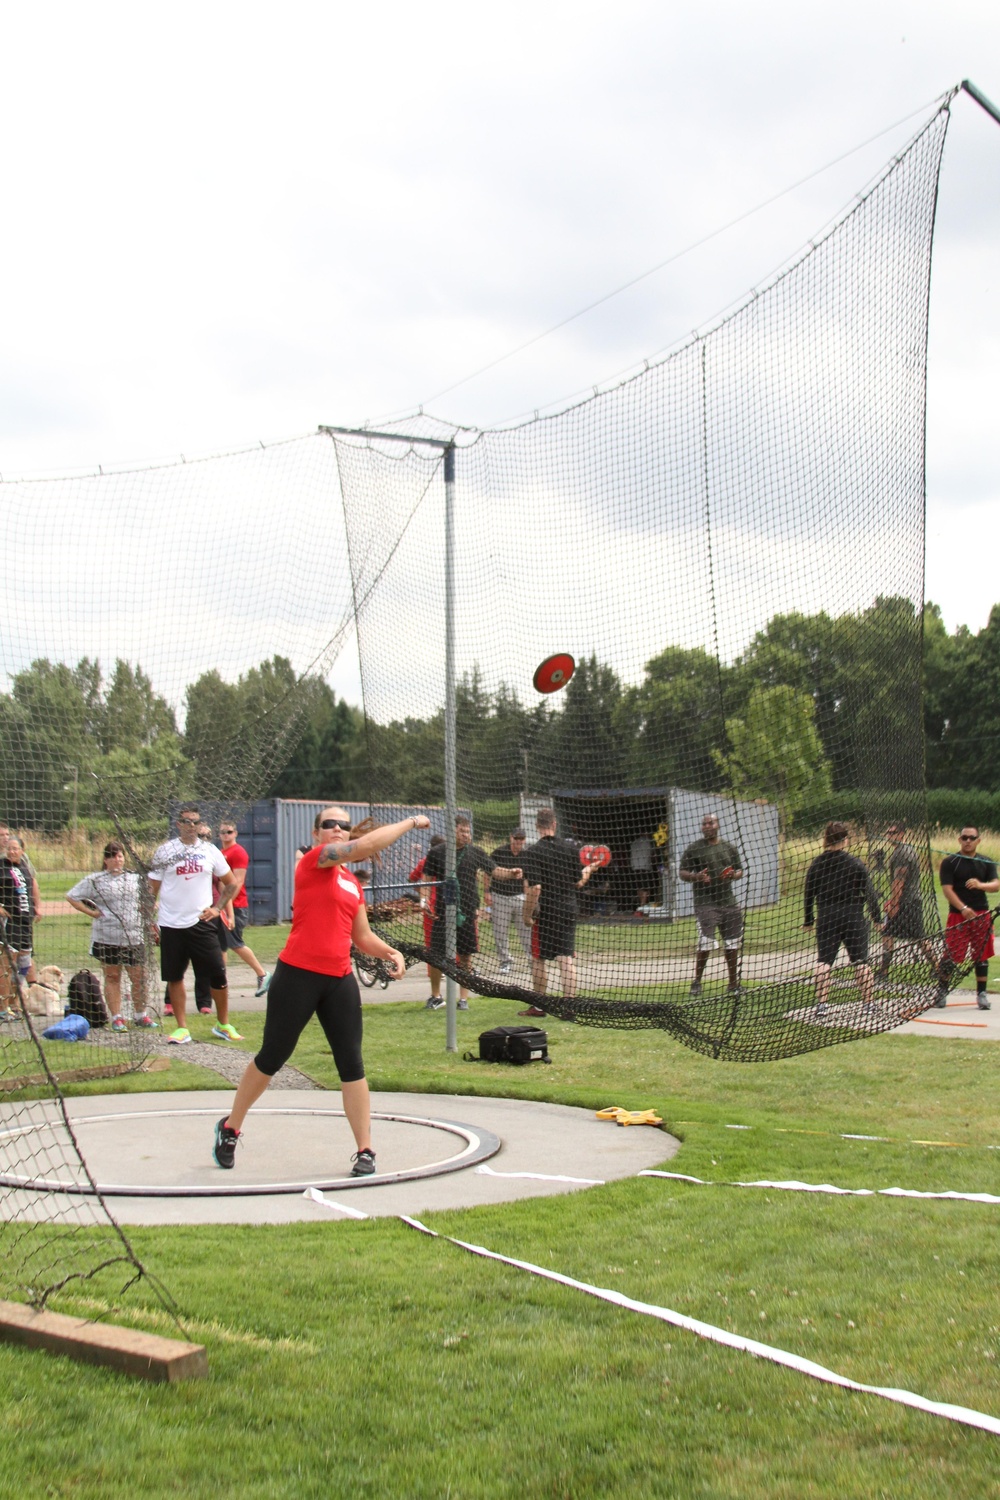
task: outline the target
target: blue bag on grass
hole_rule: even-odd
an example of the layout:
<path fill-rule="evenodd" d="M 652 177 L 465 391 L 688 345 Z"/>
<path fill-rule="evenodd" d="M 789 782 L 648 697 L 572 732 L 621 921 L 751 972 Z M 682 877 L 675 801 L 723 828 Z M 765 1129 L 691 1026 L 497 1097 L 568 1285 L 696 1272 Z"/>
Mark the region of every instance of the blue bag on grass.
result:
<path fill-rule="evenodd" d="M 88 1035 L 90 1028 L 89 1023 L 85 1017 L 77 1014 L 67 1014 L 65 1018 L 44 1030 L 42 1034 L 45 1039 L 65 1041 L 76 1041 L 84 1038 Z"/>

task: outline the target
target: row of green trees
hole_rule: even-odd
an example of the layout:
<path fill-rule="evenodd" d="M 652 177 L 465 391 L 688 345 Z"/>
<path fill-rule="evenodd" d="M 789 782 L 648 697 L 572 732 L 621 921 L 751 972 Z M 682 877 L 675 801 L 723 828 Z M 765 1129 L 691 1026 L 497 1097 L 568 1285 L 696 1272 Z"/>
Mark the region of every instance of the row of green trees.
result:
<path fill-rule="evenodd" d="M 649 660 L 640 683 L 628 685 L 596 655 L 584 660 L 559 698 L 526 705 L 509 685 L 489 691 L 477 669 L 458 688 L 458 768 L 460 798 L 473 803 L 559 788 L 673 785 L 777 800 L 787 817 L 850 789 L 916 789 L 922 784 L 925 751 L 929 785 L 1000 789 L 990 747 L 1000 740 L 1000 605 L 976 635 L 963 627 L 949 636 L 936 606 L 927 606 L 922 621 L 906 599 L 881 598 L 860 615 L 790 614 L 775 617 L 736 661 L 724 665 L 704 650 L 667 647 Z M 187 687 L 183 730 L 141 666 L 118 660 L 106 679 L 98 663 L 85 657 L 74 667 L 41 659 L 14 677 L 9 694 L 0 695 L 0 812 L 15 822 L 49 828 L 104 811 L 98 787 L 154 786 L 157 795 L 211 794 L 219 785 L 220 764 L 238 755 L 273 709 L 295 726 L 276 763 L 248 757 L 246 795 L 378 797 L 421 803 L 442 801 L 443 714 L 365 726 L 360 711 L 342 701 L 319 679 L 298 680 L 288 660 L 276 655 L 231 683 L 211 669 Z M 925 741 L 914 730 L 922 691 Z"/>
<path fill-rule="evenodd" d="M 119 660 L 106 680 L 98 663 L 85 657 L 74 667 L 41 659 L 13 677 L 10 693 L 0 696 L 0 813 L 14 824 L 56 829 L 78 818 L 106 819 L 110 808 L 129 820 L 161 807 L 168 796 L 213 795 L 219 787 L 220 764 L 242 758 L 247 777 L 241 788 L 249 799 L 266 795 L 320 797 L 337 787 L 343 796 L 365 796 L 366 778 L 362 714 L 342 701 L 319 679 L 298 680 L 288 660 L 277 656 L 227 684 L 216 670 L 207 672 L 187 688 L 185 726 L 180 731 L 172 707 L 155 690 L 144 669 Z M 276 770 L 266 754 L 248 755 L 245 748 L 262 724 L 264 738 L 272 734 L 266 715 L 277 707 L 279 724 L 290 717 L 295 727 Z"/>
<path fill-rule="evenodd" d="M 788 816 L 842 788 L 918 788 L 924 773 L 918 721 L 921 680 L 921 620 L 908 600 L 887 597 L 859 615 L 787 615 L 774 618 L 733 664 L 722 664 L 705 650 L 667 647 L 647 662 L 641 683 L 626 685 L 609 665 L 593 657 L 581 661 L 554 709 L 547 703 L 527 707 L 507 685 L 488 693 L 477 671 L 467 676 L 458 689 L 458 767 L 461 796 L 473 802 L 514 797 L 520 790 L 672 785 L 707 791 L 736 790 L 739 794 L 776 800 Z M 370 728 L 376 787 L 383 798 L 440 800 L 443 728 L 440 715 L 428 720 L 407 720 Z"/>

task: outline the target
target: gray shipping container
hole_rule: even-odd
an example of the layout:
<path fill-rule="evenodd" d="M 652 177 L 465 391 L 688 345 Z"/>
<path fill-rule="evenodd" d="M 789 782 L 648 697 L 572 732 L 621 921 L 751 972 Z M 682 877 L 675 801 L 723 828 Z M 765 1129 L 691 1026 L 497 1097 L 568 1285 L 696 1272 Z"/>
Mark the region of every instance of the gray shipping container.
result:
<path fill-rule="evenodd" d="M 198 800 L 199 808 L 216 835 L 221 819 L 232 819 L 238 830 L 238 840 L 251 857 L 245 887 L 249 897 L 249 924 L 259 926 L 291 921 L 296 849 L 312 846 L 313 823 L 317 814 L 332 802 L 265 798 L 254 803 L 235 803 L 206 798 Z M 370 899 L 394 899 L 408 889 L 408 873 L 427 852 L 431 835 L 445 833 L 445 810 L 442 806 L 377 805 L 355 802 L 339 802 L 356 824 L 371 814 L 377 823 L 392 823 L 420 813 L 430 818 L 430 829 L 413 831 L 383 853 L 380 865 L 364 862 L 371 871 Z M 180 803 L 173 800 L 169 809 L 172 820 Z M 469 817 L 469 809 L 458 809 Z"/>
<path fill-rule="evenodd" d="M 426 853 L 432 836 L 445 834 L 445 808 L 439 806 L 343 802 L 339 803 L 357 824 L 370 815 L 379 824 L 396 822 L 415 815 L 426 815 L 430 820 L 430 829 L 414 831 L 383 852 L 380 865 L 364 862 L 371 871 L 371 900 L 394 899 L 410 889 L 408 877 L 410 871 Z M 277 873 L 275 915 L 270 921 L 291 921 L 296 849 L 311 846 L 314 817 L 331 802 L 274 799 L 275 819 L 275 868 Z M 471 816 L 468 809 L 459 808 L 464 815 Z"/>

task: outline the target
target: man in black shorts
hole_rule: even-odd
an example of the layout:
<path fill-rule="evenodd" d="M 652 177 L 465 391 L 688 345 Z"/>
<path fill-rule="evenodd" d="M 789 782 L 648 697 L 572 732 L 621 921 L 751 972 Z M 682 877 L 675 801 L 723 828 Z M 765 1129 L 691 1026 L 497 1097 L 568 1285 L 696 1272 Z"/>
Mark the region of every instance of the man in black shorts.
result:
<path fill-rule="evenodd" d="M 556 836 L 556 815 L 551 809 L 542 809 L 535 816 L 540 839 L 523 852 L 522 865 L 526 887 L 523 922 L 532 929 L 532 978 L 534 991 L 543 995 L 547 987 L 546 961 L 556 960 L 560 969 L 564 996 L 571 999 L 576 992 L 575 949 L 576 891 L 586 885 L 599 862 L 595 862 L 581 870 L 577 847 Z M 540 1016 L 547 1013 L 536 1005 L 519 1013 L 530 1016 Z"/>
<path fill-rule="evenodd" d="M 920 859 L 916 849 L 906 841 L 906 824 L 893 823 L 885 830 L 891 849 L 889 864 L 890 890 L 884 909 L 882 959 L 878 972 L 880 979 L 888 976 L 895 939 L 907 942 L 907 959 L 914 955 L 917 945 L 933 969 L 936 963 L 932 947 L 926 936 L 922 903 Z"/>
<path fill-rule="evenodd" d="M 186 1022 L 186 997 L 184 977 L 189 963 L 208 980 L 219 1018 L 212 1034 L 224 1040 L 238 1041 L 242 1039 L 228 1021 L 228 994 L 226 970 L 214 921 L 219 917 L 220 906 L 212 901 L 213 875 L 219 880 L 219 903 L 223 904 L 236 894 L 238 884 L 220 850 L 199 838 L 198 829 L 202 821 L 196 806 L 182 806 L 177 817 L 178 836 L 160 845 L 153 855 L 148 875 L 152 896 L 159 901 L 158 926 L 154 924 L 153 936 L 160 943 L 161 977 L 166 983 L 177 1027 L 167 1041 L 179 1045 L 192 1041 Z"/>
<path fill-rule="evenodd" d="M 824 831 L 824 850 L 808 867 L 805 885 L 804 930 L 812 930 L 815 910 L 818 906 L 816 926 L 817 952 L 816 979 L 817 1015 L 825 1013 L 831 970 L 842 943 L 854 967 L 863 1002 L 869 1005 L 873 1000 L 874 977 L 868 962 L 869 936 L 865 913 L 866 904 L 875 924 L 881 921 L 879 902 L 867 869 L 861 860 L 849 854 L 850 830 L 846 824 L 836 820 L 828 823 Z"/>
<path fill-rule="evenodd" d="M 472 832 L 469 818 L 459 814 L 455 819 L 456 871 L 458 890 L 456 961 L 460 968 L 471 969 L 473 955 L 478 951 L 479 871 L 504 879 L 520 879 L 521 868 L 499 867 L 491 856 L 471 842 Z M 430 951 L 435 958 L 444 959 L 446 948 L 446 904 L 439 890 L 431 934 Z M 441 881 L 445 879 L 446 844 L 442 843 L 429 848 L 424 865 L 424 876 L 432 880 Z M 460 988 L 459 1009 L 468 1010 L 468 991 L 464 986 Z"/>

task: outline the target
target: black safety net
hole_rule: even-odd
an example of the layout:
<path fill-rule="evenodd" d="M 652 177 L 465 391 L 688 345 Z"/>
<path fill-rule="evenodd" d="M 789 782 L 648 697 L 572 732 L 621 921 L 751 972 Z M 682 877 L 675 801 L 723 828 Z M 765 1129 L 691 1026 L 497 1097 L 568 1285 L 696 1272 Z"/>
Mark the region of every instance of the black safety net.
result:
<path fill-rule="evenodd" d="M 921 706 L 927 314 L 935 201 L 950 100 L 832 226 L 744 301 L 662 360 L 560 412 L 497 431 L 457 428 L 420 413 L 375 438 L 333 431 L 345 508 L 362 668 L 371 805 L 384 818 L 395 804 L 443 799 L 448 504 L 443 445 L 453 444 L 451 621 L 455 640 L 456 796 L 472 827 L 458 836 L 456 884 L 443 880 L 443 854 L 431 855 L 420 879 L 422 901 L 376 900 L 381 932 L 413 961 L 429 962 L 468 985 L 591 1026 L 662 1028 L 693 1049 L 734 1062 L 774 1059 L 888 1030 L 925 1010 L 954 977 L 957 962 L 943 944 L 925 817 Z M 446 906 L 456 903 L 456 960 L 446 953 Z M 847 833 L 817 866 L 828 822 Z M 807 928 L 806 884 L 819 895 Z"/>

